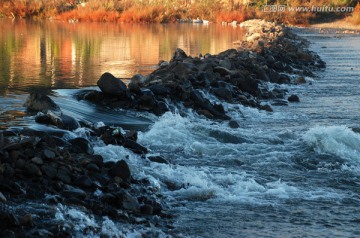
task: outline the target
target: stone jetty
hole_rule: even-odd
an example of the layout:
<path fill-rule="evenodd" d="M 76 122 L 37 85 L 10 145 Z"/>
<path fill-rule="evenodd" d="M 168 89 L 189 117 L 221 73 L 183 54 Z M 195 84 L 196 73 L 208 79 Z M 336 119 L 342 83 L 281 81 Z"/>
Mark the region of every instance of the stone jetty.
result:
<path fill-rule="evenodd" d="M 79 100 L 85 100 L 111 108 L 120 108 L 151 112 L 159 116 L 170 109 L 172 104 L 180 104 L 187 108 L 191 108 L 199 114 L 211 119 L 230 120 L 223 106 L 222 101 L 254 107 L 272 112 L 271 106 L 266 103 L 260 103 L 274 99 L 284 99 L 287 92 L 276 87 L 269 89 L 268 82 L 276 84 L 295 84 L 306 83 L 305 76 L 314 76 L 313 71 L 325 67 L 325 63 L 314 53 L 308 50 L 308 42 L 304 39 L 291 32 L 289 28 L 274 23 L 261 20 L 250 20 L 241 24 L 247 31 L 245 38 L 236 43 L 237 49 L 230 49 L 215 55 L 206 54 L 194 57 L 187 55 L 182 49 L 176 49 L 172 58 L 169 62 L 165 61 L 160 62 L 157 69 L 148 75 L 134 75 L 126 86 L 125 80 L 117 78 L 108 72 L 104 73 L 98 81 L 99 90 L 85 90 L 78 95 Z M 207 95 L 212 94 L 220 100 L 212 102 Z"/>

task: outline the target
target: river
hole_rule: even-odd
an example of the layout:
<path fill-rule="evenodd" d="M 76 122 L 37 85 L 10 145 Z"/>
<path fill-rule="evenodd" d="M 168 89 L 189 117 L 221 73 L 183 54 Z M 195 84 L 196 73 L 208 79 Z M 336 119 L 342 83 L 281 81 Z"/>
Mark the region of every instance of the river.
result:
<path fill-rule="evenodd" d="M 49 22 L 41 23 L 1 21 L 0 26 L 2 31 L 0 48 L 1 52 L 0 111 L 1 127 L 16 126 L 35 126 L 31 115 L 27 115 L 22 104 L 30 90 L 48 90 L 63 110 L 72 115 L 95 122 L 99 121 L 128 128 L 140 129 L 139 142 L 152 150 L 165 156 L 171 161 L 170 165 L 144 162 L 142 158 L 120 147 L 111 146 L 95 147 L 95 152 L 102 155 L 105 160 L 126 159 L 135 175 L 150 177 L 153 184 L 164 194 L 170 210 L 175 216 L 174 228 L 170 231 L 158 232 L 159 236 L 171 235 L 177 237 L 360 237 L 360 107 L 358 102 L 360 95 L 360 35 L 321 34 L 315 29 L 294 29 L 297 33 L 309 40 L 311 50 L 316 51 L 327 64 L 325 71 L 316 72 L 317 78 L 305 77 L 308 83 L 304 85 L 280 85 L 300 97 L 300 103 L 291 103 L 287 106 L 273 106 L 273 113 L 237 105 L 223 103 L 230 116 L 240 124 L 240 128 L 231 130 L 225 122 L 216 122 L 200 117 L 190 110 L 186 118 L 175 112 L 169 112 L 160 117 L 145 113 L 108 110 L 75 100 L 73 96 L 81 87 L 93 87 L 101 74 L 107 70 L 118 77 L 128 78 L 137 73 L 147 74 L 153 70 L 160 59 L 169 60 L 175 47 L 183 48 L 190 55 L 220 52 L 233 46 L 233 42 L 242 37 L 244 31 L 230 26 L 212 25 L 143 25 L 77 24 Z M 133 230 L 127 232 L 118 227 L 112 229 L 110 234 L 135 236 L 140 234 Z M 64 215 L 69 210 L 60 210 L 58 216 Z M 69 216 L 75 220 L 80 218 Z"/>

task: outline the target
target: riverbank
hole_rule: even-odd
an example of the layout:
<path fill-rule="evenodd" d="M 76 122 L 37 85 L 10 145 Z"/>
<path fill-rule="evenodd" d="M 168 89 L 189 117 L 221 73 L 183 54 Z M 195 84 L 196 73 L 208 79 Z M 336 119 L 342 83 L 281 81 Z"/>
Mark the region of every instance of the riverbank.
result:
<path fill-rule="evenodd" d="M 145 227 L 144 236 L 155 227 L 171 233 L 171 222 L 160 189 L 147 178 L 135 179 L 129 165 L 128 154 L 139 154 L 147 163 L 166 164 L 170 162 L 160 155 L 153 156 L 149 149 L 139 144 L 137 140 L 137 132 L 128 131 L 102 124 L 92 124 L 63 114 L 60 108 L 49 98 L 33 93 L 26 103 L 27 110 L 40 112 L 34 117 L 37 123 L 48 125 L 40 130 L 33 130 L 29 128 L 1 131 L 1 186 L 0 195 L 2 203 L 0 216 L 4 222 L 0 225 L 5 236 L 61 236 L 101 234 L 108 235 L 101 227 L 109 227 L 112 222 L 120 220 L 125 224 Z M 187 56 L 181 49 L 177 49 L 171 61 L 162 61 L 158 69 L 148 75 L 135 75 L 128 85 L 109 73 L 105 73 L 98 81 L 99 90 L 91 91 L 87 90 L 78 94 L 78 100 L 87 100 L 102 106 L 117 109 L 135 110 L 162 115 L 168 111 L 179 111 L 184 117 L 189 109 L 194 111 L 201 117 L 216 121 L 228 121 L 229 128 L 237 128 L 241 126 L 229 114 L 224 103 L 239 104 L 272 112 L 271 106 L 286 105 L 300 100 L 297 95 L 288 95 L 287 91 L 276 86 L 269 88 L 267 84 L 307 84 L 305 77 L 314 75 L 314 71 L 325 67 L 325 63 L 314 53 L 307 49 L 308 42 L 294 34 L 286 27 L 264 21 L 257 20 L 245 22 L 242 26 L 247 29 L 246 39 L 238 42 L 239 50 L 229 50 L 216 55 Z M 105 161 L 100 149 L 95 148 L 107 146 L 118 148 L 122 153 L 111 156 L 112 161 Z M 181 190 L 176 184 L 167 183 L 168 189 Z M 123 230 L 115 234 L 126 234 Z"/>
<path fill-rule="evenodd" d="M 328 28 L 337 29 L 346 29 L 359 31 L 360 29 L 360 25 L 356 24 L 354 24 L 350 21 L 346 19 L 341 19 L 343 20 L 338 20 L 333 22 L 323 23 L 314 24 L 310 25 L 310 27 L 315 28 L 323 28 L 330 29 Z"/>
<path fill-rule="evenodd" d="M 105 2 L 101 2 L 93 0 L 83 1 L 76 0 L 72 1 L 61 0 L 48 2 L 40 1 L 11 1 L 7 0 L 0 8 L 0 16 L 16 18 L 52 19 L 73 22 L 79 22 L 83 21 L 98 22 L 164 23 L 175 22 L 213 22 L 220 23 L 225 22 L 230 23 L 235 21 L 240 22 L 250 19 L 254 19 L 258 18 L 273 21 L 281 22 L 285 24 L 300 25 L 307 25 L 315 21 L 320 21 L 323 19 L 337 19 L 343 17 L 350 16 L 349 19 L 354 24 L 359 24 L 359 18 L 360 4 L 356 5 L 356 1 L 349 0 L 345 1 L 332 1 L 330 11 L 320 10 L 324 7 L 330 7 L 328 1 L 317 1 L 315 6 L 313 2 L 301 4 L 297 1 L 287 1 L 286 5 L 280 5 L 273 1 L 246 2 L 232 1 L 157 1 L 145 3 L 142 1 L 126 1 L 110 0 Z M 307 10 L 315 7 L 320 8 L 319 12 Z M 349 10 L 336 12 L 334 8 L 348 9 Z"/>

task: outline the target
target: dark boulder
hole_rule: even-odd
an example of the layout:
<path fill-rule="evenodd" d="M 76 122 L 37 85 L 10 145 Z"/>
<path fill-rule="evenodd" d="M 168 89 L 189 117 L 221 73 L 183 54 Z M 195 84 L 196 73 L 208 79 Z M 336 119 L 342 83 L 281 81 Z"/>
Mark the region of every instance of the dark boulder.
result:
<path fill-rule="evenodd" d="M 120 160 L 115 163 L 109 171 L 109 173 L 108 173 L 111 178 L 118 177 L 124 180 L 127 180 L 131 178 L 131 173 L 130 169 L 128 165 L 125 160 Z"/>
<path fill-rule="evenodd" d="M 152 156 L 147 156 L 147 159 L 153 162 L 165 164 L 169 164 L 169 161 L 162 156 L 160 155 L 150 155 Z"/>
<path fill-rule="evenodd" d="M 235 128 L 239 128 L 240 126 L 237 121 L 234 120 L 230 120 L 229 123 L 229 127 L 235 129 Z"/>
<path fill-rule="evenodd" d="M 122 145 L 126 148 L 137 154 L 146 154 L 148 151 L 149 150 L 145 147 L 130 139 L 125 138 Z"/>
<path fill-rule="evenodd" d="M 35 118 L 35 121 L 40 124 L 53 125 L 61 129 L 69 130 L 73 130 L 77 129 L 81 126 L 80 125 L 76 119 L 70 116 L 62 114 L 58 115 L 52 112 L 53 111 L 48 111 L 46 114 L 42 113 L 38 113 Z"/>
<path fill-rule="evenodd" d="M 233 101 L 232 91 L 230 89 L 223 87 L 219 88 L 212 88 L 212 92 L 218 97 L 225 100 L 226 101 L 232 103 L 230 102 L 234 102 Z"/>
<path fill-rule="evenodd" d="M 157 103 L 155 96 L 151 90 L 147 89 L 143 89 L 142 91 L 142 95 L 138 98 L 138 108 L 141 110 L 151 111 L 152 110 L 156 107 Z"/>
<path fill-rule="evenodd" d="M 181 49 L 180 48 L 176 48 L 175 52 L 174 53 L 173 57 L 170 62 L 175 61 L 181 61 L 187 58 L 188 57 L 185 52 Z"/>
<path fill-rule="evenodd" d="M 166 96 L 170 94 L 171 92 L 171 90 L 167 87 L 165 85 L 159 84 L 153 84 L 155 85 L 151 85 L 149 88 L 153 93 L 153 94 L 162 96 Z"/>
<path fill-rule="evenodd" d="M 110 73 L 107 72 L 103 74 L 97 82 L 98 87 L 100 88 L 103 93 L 107 95 L 123 97 L 126 96 L 127 88 L 124 82 L 123 82 L 118 78 L 117 78 Z"/>
<path fill-rule="evenodd" d="M 239 78 L 235 79 L 231 79 L 233 80 L 231 81 L 243 91 L 247 92 L 255 96 L 258 96 L 260 92 L 258 87 L 259 85 L 259 81 L 255 79 L 250 78 L 244 79 L 246 78 Z"/>
<path fill-rule="evenodd" d="M 87 195 L 85 191 L 83 190 L 78 188 L 74 188 L 69 186 L 69 188 L 68 189 L 63 191 L 62 194 L 64 197 L 69 198 L 85 199 Z"/>
<path fill-rule="evenodd" d="M 194 104 L 199 110 L 196 111 L 200 112 L 200 114 L 204 115 L 209 118 L 214 119 L 212 118 L 219 119 L 229 119 L 229 118 L 225 113 L 223 109 L 223 107 L 219 107 L 219 105 L 214 105 L 207 99 L 203 97 L 202 93 L 198 90 L 196 90 L 196 89 L 191 92 L 190 97 Z M 210 114 L 206 113 L 209 112 Z"/>
<path fill-rule="evenodd" d="M 78 138 L 72 139 L 67 142 L 71 143 L 72 147 L 71 147 L 74 152 L 79 153 L 93 154 L 94 152 L 93 147 L 90 142 L 87 139 L 79 137 Z"/>
<path fill-rule="evenodd" d="M 300 100 L 298 96 L 296 95 L 291 95 L 288 97 L 288 101 L 291 102 L 300 102 Z"/>
<path fill-rule="evenodd" d="M 40 93 L 34 92 L 29 95 L 24 104 L 24 105 L 28 110 L 35 111 L 46 112 L 49 110 L 56 111 L 60 111 L 60 107 L 48 96 Z"/>
<path fill-rule="evenodd" d="M 277 82 L 275 83 L 282 84 L 289 84 L 291 79 L 290 78 L 288 75 L 284 74 L 280 74 L 279 76 L 280 76 Z"/>
<path fill-rule="evenodd" d="M 147 83 L 148 79 L 148 78 L 140 74 L 135 74 L 130 80 L 129 85 L 128 83 L 128 88 L 130 91 L 131 92 L 138 94 L 141 92 L 141 88 Z"/>

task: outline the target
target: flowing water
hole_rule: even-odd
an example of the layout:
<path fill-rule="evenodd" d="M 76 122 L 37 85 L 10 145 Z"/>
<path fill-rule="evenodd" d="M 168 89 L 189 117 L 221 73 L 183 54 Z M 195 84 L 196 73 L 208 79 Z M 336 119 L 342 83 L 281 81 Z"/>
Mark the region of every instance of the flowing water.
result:
<path fill-rule="evenodd" d="M 214 25 L 205 26 L 181 25 L 149 25 L 119 26 L 97 25 L 97 32 L 88 30 L 89 26 L 47 23 L 45 30 L 37 24 L 21 26 L 30 32 L 31 26 L 38 30 L 40 35 L 45 34 L 46 56 L 43 64 L 37 71 L 35 66 L 41 59 L 29 67 L 34 69 L 22 71 L 27 57 L 34 60 L 34 55 L 22 56 L 13 56 L 15 49 L 8 50 L 11 60 L 1 59 L 1 120 L 4 126 L 34 126 L 31 116 L 21 117 L 25 110 L 21 105 L 28 90 L 43 89 L 52 89 L 53 98 L 66 113 L 95 122 L 100 121 L 111 124 L 141 129 L 139 142 L 149 148 L 153 154 L 161 153 L 171 161 L 170 165 L 151 163 L 119 146 L 95 146 L 95 152 L 102 155 L 105 160 L 126 159 L 136 177 L 150 177 L 153 184 L 165 195 L 170 211 L 176 215 L 173 232 L 164 232 L 177 237 L 360 237 L 360 106 L 358 102 L 360 95 L 360 37 L 356 35 L 320 34 L 315 30 L 301 29 L 296 31 L 311 42 L 310 48 L 319 54 L 327 64 L 327 69 L 317 72 L 318 78 L 305 78 L 310 83 L 303 85 L 281 85 L 292 94 L 298 94 L 301 103 L 294 103 L 284 106 L 273 107 L 273 114 L 239 105 L 224 104 L 230 116 L 240 124 L 240 129 L 231 129 L 226 122 L 215 122 L 201 117 L 189 110 L 185 118 L 176 112 L 169 112 L 160 117 L 144 113 L 108 110 L 75 100 L 73 96 L 81 87 L 95 85 L 100 74 L 106 70 L 120 77 L 128 78 L 135 73 L 146 73 L 152 70 L 159 59 L 169 60 L 174 47 L 184 47 L 189 54 L 207 53 L 217 53 L 232 46 L 232 42 L 241 37 L 243 33 L 239 29 Z M 87 59 L 71 53 L 71 64 L 65 59 L 47 55 L 63 48 L 52 49 L 49 42 L 54 33 L 51 27 L 79 41 L 79 45 L 71 41 L 75 52 L 95 45 L 86 51 L 100 51 Z M 105 234 L 139 236 L 142 228 L 130 228 L 127 232 L 116 226 L 116 222 L 105 218 L 98 226 L 102 226 Z M 60 219 L 65 215 L 80 223 L 96 223 L 79 211 L 59 207 L 56 216 Z M 125 56 L 119 53 L 118 48 L 131 53 L 139 51 L 140 59 L 131 54 Z M 14 34 L 16 41 L 9 43 L 22 45 L 20 33 Z M 61 72 L 63 64 L 70 64 L 70 71 Z M 148 43 L 146 39 L 155 39 L 156 43 Z M 41 55 L 42 50 L 38 49 L 33 52 Z M 34 40 L 41 45 L 41 37 Z M 211 44 L 225 47 L 211 48 Z M 86 36 L 78 36 L 82 30 Z M 159 231 L 155 235 L 166 236 Z"/>

